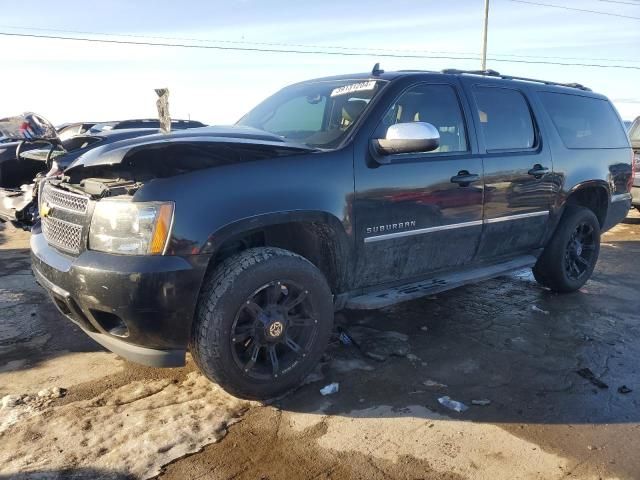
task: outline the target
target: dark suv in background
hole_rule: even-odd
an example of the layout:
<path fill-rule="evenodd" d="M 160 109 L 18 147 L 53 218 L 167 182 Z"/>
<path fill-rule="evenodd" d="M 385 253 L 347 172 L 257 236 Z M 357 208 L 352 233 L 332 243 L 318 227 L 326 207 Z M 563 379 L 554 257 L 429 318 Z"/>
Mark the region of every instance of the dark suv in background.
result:
<path fill-rule="evenodd" d="M 40 199 L 41 222 L 34 227 L 31 242 L 33 271 L 60 310 L 95 340 L 126 358 L 152 366 L 182 366 L 187 348 L 204 374 L 234 394 L 257 399 L 277 395 L 297 385 L 319 360 L 331 333 L 334 311 L 345 308 L 369 309 L 383 307 L 530 266 L 538 282 L 556 292 L 572 292 L 590 278 L 599 255 L 600 235 L 626 216 L 631 205 L 632 151 L 622 121 L 608 99 L 580 85 L 517 78 L 490 71 L 384 72 L 377 67 L 369 74 L 356 74 L 313 80 L 289 86 L 264 101 L 233 126 L 190 130 L 127 140 L 97 148 L 81 155 L 63 176 L 44 182 Z"/>

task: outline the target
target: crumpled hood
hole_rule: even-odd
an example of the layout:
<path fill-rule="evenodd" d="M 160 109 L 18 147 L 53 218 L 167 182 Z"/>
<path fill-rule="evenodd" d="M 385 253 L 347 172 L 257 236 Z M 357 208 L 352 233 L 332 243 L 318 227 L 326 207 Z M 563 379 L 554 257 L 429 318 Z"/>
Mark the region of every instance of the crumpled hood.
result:
<path fill-rule="evenodd" d="M 242 145 L 261 145 L 284 150 L 291 150 L 292 154 L 315 150 L 303 144 L 289 142 L 277 135 L 250 127 L 238 126 L 215 126 L 176 131 L 169 134 L 156 134 L 124 140 L 97 147 L 82 155 L 67 168 L 70 169 L 82 166 L 89 167 L 120 164 L 126 156 L 143 149 L 172 145 L 220 144 L 231 145 L 235 144 Z"/>

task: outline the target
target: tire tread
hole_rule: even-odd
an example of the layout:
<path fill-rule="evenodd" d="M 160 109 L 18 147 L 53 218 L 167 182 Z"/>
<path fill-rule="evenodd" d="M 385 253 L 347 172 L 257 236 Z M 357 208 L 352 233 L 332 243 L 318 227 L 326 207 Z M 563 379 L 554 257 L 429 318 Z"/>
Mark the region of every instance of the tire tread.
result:
<path fill-rule="evenodd" d="M 245 250 L 222 261 L 206 278 L 201 291 L 192 328 L 190 347 L 194 361 L 199 369 L 209 378 L 214 380 L 230 393 L 238 396 L 260 398 L 257 396 L 235 387 L 233 379 L 227 372 L 221 353 L 221 343 L 227 340 L 220 337 L 220 331 L 222 316 L 216 307 L 223 296 L 229 291 L 234 289 L 240 275 L 253 267 L 276 257 L 291 257 L 305 262 L 324 278 L 312 263 L 303 257 L 290 251 L 274 247 L 258 247 Z"/>
<path fill-rule="evenodd" d="M 566 293 L 574 291 L 580 288 L 590 277 L 593 271 L 593 268 L 583 281 L 578 283 L 570 283 L 566 278 L 564 274 L 564 255 L 567 230 L 572 229 L 579 218 L 582 217 L 591 221 L 596 229 L 597 234 L 594 266 L 597 261 L 599 250 L 599 223 L 594 213 L 588 208 L 576 205 L 567 205 L 560 221 L 551 239 L 545 248 L 542 254 L 533 268 L 534 277 L 538 283 L 546 287 L 555 292 Z"/>

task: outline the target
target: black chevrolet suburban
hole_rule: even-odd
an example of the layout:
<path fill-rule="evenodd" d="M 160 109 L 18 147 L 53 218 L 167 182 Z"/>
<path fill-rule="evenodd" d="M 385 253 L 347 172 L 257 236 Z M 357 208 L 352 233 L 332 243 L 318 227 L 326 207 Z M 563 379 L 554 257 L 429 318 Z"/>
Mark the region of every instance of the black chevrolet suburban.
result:
<path fill-rule="evenodd" d="M 41 222 L 34 227 L 31 242 L 33 272 L 62 313 L 103 346 L 132 361 L 166 367 L 183 365 L 188 349 L 204 375 L 236 395 L 251 398 L 273 397 L 297 385 L 319 360 L 331 334 L 334 312 L 343 308 L 376 309 L 530 266 L 539 283 L 556 292 L 572 292 L 590 278 L 599 255 L 600 235 L 626 216 L 631 206 L 632 150 L 621 119 L 607 98 L 579 85 L 511 77 L 492 71 L 384 72 L 377 67 L 370 73 L 325 78 L 290 85 L 264 101 L 233 126 L 203 128 L 131 139 L 98 147 L 79 157 L 62 175 L 42 183 L 39 197 Z"/>

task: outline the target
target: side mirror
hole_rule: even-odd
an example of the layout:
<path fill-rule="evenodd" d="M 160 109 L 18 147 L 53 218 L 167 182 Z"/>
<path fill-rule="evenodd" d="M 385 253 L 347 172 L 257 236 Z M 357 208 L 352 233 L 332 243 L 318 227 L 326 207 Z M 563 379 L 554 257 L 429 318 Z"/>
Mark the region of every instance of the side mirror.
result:
<path fill-rule="evenodd" d="M 433 151 L 439 147 L 440 141 L 439 131 L 432 124 L 424 122 L 411 122 L 407 123 L 400 123 L 390 126 L 387 131 L 384 139 L 377 139 L 373 140 L 373 147 L 378 156 L 385 156 L 406 153 L 416 153 Z M 382 158 L 377 159 L 382 163 L 390 163 Z"/>
<path fill-rule="evenodd" d="M 43 117 L 34 113 L 25 113 L 18 116 L 4 118 L 0 119 L 0 134 L 13 140 L 32 141 L 43 141 L 54 144 L 59 144 L 60 140 L 55 127 Z"/>

